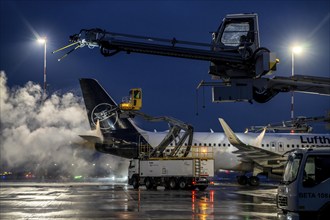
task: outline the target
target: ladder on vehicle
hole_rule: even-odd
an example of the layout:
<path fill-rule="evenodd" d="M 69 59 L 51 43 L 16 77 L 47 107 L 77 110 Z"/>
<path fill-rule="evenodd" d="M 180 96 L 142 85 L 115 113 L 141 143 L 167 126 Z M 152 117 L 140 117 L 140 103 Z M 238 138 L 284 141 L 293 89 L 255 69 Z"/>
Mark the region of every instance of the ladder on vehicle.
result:
<path fill-rule="evenodd" d="M 196 158 L 195 160 L 194 158 L 194 166 L 195 164 L 194 169 L 195 167 L 194 173 L 196 177 L 199 176 L 200 176 L 200 171 L 201 163 L 200 158 Z"/>
<path fill-rule="evenodd" d="M 154 122 L 164 121 L 170 124 L 170 128 L 168 133 L 165 137 L 160 143 L 159 145 L 152 150 L 149 156 L 152 157 L 161 157 L 166 148 L 170 143 L 175 142 L 175 147 L 169 157 L 173 157 L 177 156 L 180 151 L 181 147 L 183 147 L 186 142 L 185 151 L 182 157 L 187 157 L 190 151 L 192 145 L 193 135 L 193 130 L 194 132 L 193 126 L 174 118 L 167 116 L 151 116 L 139 111 L 126 111 L 120 113 L 120 117 L 123 118 L 139 116 L 149 121 Z"/>

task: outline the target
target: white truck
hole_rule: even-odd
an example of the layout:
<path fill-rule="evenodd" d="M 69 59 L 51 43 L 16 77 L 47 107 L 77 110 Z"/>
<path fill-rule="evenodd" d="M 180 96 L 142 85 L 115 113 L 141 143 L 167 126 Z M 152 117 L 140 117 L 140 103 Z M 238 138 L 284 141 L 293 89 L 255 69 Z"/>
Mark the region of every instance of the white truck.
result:
<path fill-rule="evenodd" d="M 128 171 L 128 184 L 133 186 L 134 189 L 138 189 L 140 185 L 145 185 L 147 189 L 155 189 L 159 186 L 163 186 L 167 189 L 195 189 L 196 187 L 200 190 L 205 190 L 211 182 L 210 178 L 214 176 L 214 163 L 213 154 L 204 153 L 200 153 L 194 156 L 182 157 L 173 157 L 138 159 L 131 159 Z"/>
<path fill-rule="evenodd" d="M 290 153 L 281 184 L 279 185 L 277 195 L 277 207 L 282 210 L 278 215 L 279 219 L 325 219 L 329 219 L 330 215 L 330 147 L 325 147 L 321 148 L 298 149 Z"/>

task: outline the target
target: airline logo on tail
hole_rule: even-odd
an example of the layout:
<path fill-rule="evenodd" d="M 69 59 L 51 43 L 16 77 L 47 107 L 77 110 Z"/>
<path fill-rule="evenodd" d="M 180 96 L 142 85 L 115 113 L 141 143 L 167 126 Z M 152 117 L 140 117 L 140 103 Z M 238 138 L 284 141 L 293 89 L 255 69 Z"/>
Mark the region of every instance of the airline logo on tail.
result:
<path fill-rule="evenodd" d="M 91 120 L 94 126 L 96 126 L 98 120 L 100 123 L 100 129 L 105 130 L 109 130 L 107 129 L 114 130 L 115 128 L 115 126 L 118 120 L 117 106 L 106 103 L 101 103 L 99 104 L 93 108 L 91 115 Z"/>

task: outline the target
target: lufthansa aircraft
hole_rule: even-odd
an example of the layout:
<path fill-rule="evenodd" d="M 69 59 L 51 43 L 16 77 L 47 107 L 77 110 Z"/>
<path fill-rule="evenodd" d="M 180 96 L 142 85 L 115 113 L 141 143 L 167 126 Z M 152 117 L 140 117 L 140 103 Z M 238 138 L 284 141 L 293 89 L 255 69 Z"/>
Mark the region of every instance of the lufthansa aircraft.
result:
<path fill-rule="evenodd" d="M 212 147 L 214 156 L 215 165 L 214 170 L 222 169 L 227 170 L 240 171 L 243 175 L 238 177 L 238 183 L 244 185 L 248 183 L 251 185 L 258 185 L 259 181 L 258 174 L 263 173 L 269 176 L 275 177 L 281 175 L 286 158 L 282 156 L 287 152 L 297 148 L 330 146 L 330 134 L 315 134 L 265 133 L 265 130 L 259 134 L 253 133 L 234 133 L 224 120 L 220 118 L 219 120 L 225 133 L 207 132 L 193 132 L 192 138 L 189 142 L 192 146 L 201 147 Z M 119 109 L 117 104 L 97 81 L 93 79 L 80 79 L 80 83 L 86 107 L 88 118 L 92 130 L 89 134 L 83 135 L 79 135 L 84 139 L 93 143 L 97 151 L 127 158 L 138 158 L 139 146 L 143 146 L 147 145 L 154 148 L 160 145 L 169 132 L 151 132 L 143 130 L 136 126 L 130 117 L 121 117 L 123 112 Z M 165 147 L 164 154 L 169 154 L 176 144 L 177 140 L 174 140 Z M 249 172 L 253 172 L 252 176 L 248 178 L 245 174 Z M 182 145 L 187 147 L 188 139 Z M 179 132 L 178 136 L 183 135 L 183 132 Z"/>

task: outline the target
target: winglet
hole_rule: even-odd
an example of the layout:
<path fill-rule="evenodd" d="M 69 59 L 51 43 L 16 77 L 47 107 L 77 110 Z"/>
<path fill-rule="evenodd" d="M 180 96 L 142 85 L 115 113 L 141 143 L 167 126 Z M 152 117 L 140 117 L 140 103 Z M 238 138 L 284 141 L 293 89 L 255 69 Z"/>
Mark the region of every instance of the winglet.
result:
<path fill-rule="evenodd" d="M 235 146 L 236 145 L 243 145 L 241 144 L 245 145 L 236 135 L 233 131 L 224 120 L 225 119 L 219 118 L 219 121 L 228 139 L 231 144 Z"/>
<path fill-rule="evenodd" d="M 249 143 L 246 143 L 242 142 L 228 125 L 224 120 L 225 119 L 219 118 L 220 123 L 230 143 L 235 146 L 240 145 L 246 145 Z M 261 144 L 265 134 L 266 130 L 266 128 L 263 129 L 263 130 L 258 136 L 252 143 L 252 146 L 257 147 L 261 147 Z"/>

